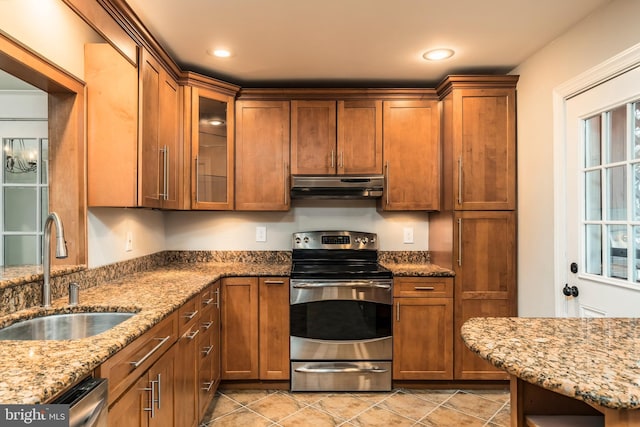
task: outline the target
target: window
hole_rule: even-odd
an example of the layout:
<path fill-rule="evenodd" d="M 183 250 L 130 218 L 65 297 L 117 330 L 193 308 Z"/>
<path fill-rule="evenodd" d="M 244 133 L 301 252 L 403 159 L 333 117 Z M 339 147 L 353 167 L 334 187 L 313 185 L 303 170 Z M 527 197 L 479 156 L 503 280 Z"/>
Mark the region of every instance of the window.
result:
<path fill-rule="evenodd" d="M 2 190 L 0 194 L 0 206 L 2 206 L 2 243 L 1 248 L 3 265 L 7 266 L 31 264 L 37 265 L 42 263 L 42 248 L 43 222 L 46 217 L 48 209 L 48 142 L 47 138 L 3 138 L 2 143 L 3 149 L 2 158 L 3 169 L 1 177 Z"/>
<path fill-rule="evenodd" d="M 640 100 L 618 106 L 583 120 L 584 162 L 582 170 L 582 180 L 584 184 L 584 197 L 582 231 L 584 238 L 583 250 L 586 273 L 631 283 L 640 283 Z"/>

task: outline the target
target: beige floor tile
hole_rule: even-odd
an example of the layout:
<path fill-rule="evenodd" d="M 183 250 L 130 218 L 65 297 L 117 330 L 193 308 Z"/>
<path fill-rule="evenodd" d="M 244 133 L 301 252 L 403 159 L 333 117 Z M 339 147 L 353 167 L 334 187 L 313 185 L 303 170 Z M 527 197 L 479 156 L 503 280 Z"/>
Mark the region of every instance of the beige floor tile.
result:
<path fill-rule="evenodd" d="M 493 426 L 508 427 L 510 426 L 510 407 L 508 404 L 498 411 L 490 421 Z"/>
<path fill-rule="evenodd" d="M 391 411 L 395 413 L 414 420 L 417 421 L 436 408 L 438 404 L 420 398 L 415 395 L 402 392 L 398 392 L 388 397 L 377 405 L 377 406 Z"/>
<path fill-rule="evenodd" d="M 344 420 L 340 418 L 331 415 L 314 407 L 306 407 L 283 419 L 278 422 L 278 425 L 284 427 L 293 427 L 298 426 L 305 427 L 309 426 L 318 427 L 330 427 L 344 425 Z"/>
<path fill-rule="evenodd" d="M 351 419 L 371 406 L 371 403 L 348 394 L 340 395 L 342 394 L 335 394 L 327 397 L 311 405 L 322 410 L 334 416 L 344 419 Z"/>
<path fill-rule="evenodd" d="M 366 427 L 383 426 L 381 427 L 394 426 L 412 426 L 415 424 L 415 420 L 410 419 L 380 407 L 376 406 L 365 411 L 349 421 L 352 424 L 356 426 Z"/>
<path fill-rule="evenodd" d="M 489 400 L 481 396 L 463 391 L 459 391 L 445 402 L 443 404 L 444 407 L 448 407 L 472 416 L 488 420 L 503 406 L 503 403 L 496 402 L 492 400 Z"/>
<path fill-rule="evenodd" d="M 330 395 L 329 393 L 317 392 L 291 392 L 293 393 L 281 392 L 285 394 L 289 394 L 293 398 L 300 402 L 306 403 L 307 404 L 311 404 L 316 402 Z"/>
<path fill-rule="evenodd" d="M 510 399 L 510 395 L 508 390 L 468 390 L 468 394 L 469 393 L 481 396 L 487 399 L 502 403 L 507 403 Z"/>
<path fill-rule="evenodd" d="M 390 392 L 355 392 L 349 393 L 356 397 L 369 402 L 373 404 L 378 403 L 395 394 L 397 392 L 394 391 Z"/>
<path fill-rule="evenodd" d="M 250 404 L 246 407 L 256 412 L 273 421 L 278 421 L 298 411 L 308 405 L 291 397 L 291 396 L 279 393 L 274 393 Z"/>
<path fill-rule="evenodd" d="M 452 390 L 446 389 L 440 390 L 418 389 L 402 389 L 405 393 L 412 394 L 420 398 L 428 400 L 435 403 L 442 403 L 448 399 L 455 394 L 458 390 Z"/>
<path fill-rule="evenodd" d="M 238 410 L 212 421 L 208 426 L 215 427 L 234 427 L 243 426 L 260 427 L 272 425 L 272 422 L 257 414 L 245 408 L 242 408 Z"/>
<path fill-rule="evenodd" d="M 432 427 L 481 427 L 485 425 L 485 421 L 456 411 L 452 409 L 441 406 L 419 421 L 420 425 Z"/>
<path fill-rule="evenodd" d="M 236 410 L 242 406 L 236 402 L 235 402 L 224 395 L 217 394 L 212 401 L 203 419 L 207 422 L 220 417 Z"/>
<path fill-rule="evenodd" d="M 272 391 L 264 390 L 222 390 L 221 393 L 227 396 L 233 400 L 243 405 L 249 404 L 265 397 L 273 393 Z"/>

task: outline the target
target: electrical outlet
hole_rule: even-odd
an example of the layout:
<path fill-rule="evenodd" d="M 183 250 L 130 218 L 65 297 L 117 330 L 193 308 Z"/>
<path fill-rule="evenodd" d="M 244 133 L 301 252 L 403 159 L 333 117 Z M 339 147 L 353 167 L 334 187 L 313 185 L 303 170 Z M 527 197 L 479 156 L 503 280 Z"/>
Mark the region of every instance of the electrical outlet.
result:
<path fill-rule="evenodd" d="M 132 251 L 133 250 L 132 233 L 131 231 L 128 231 L 126 234 L 125 251 L 128 252 Z"/>
<path fill-rule="evenodd" d="M 257 226 L 256 229 L 256 242 L 266 242 L 267 240 L 267 231 L 265 226 Z"/>
<path fill-rule="evenodd" d="M 403 230 L 403 243 L 408 244 L 413 244 L 414 242 L 414 235 L 413 233 L 414 231 L 412 227 L 404 227 Z"/>

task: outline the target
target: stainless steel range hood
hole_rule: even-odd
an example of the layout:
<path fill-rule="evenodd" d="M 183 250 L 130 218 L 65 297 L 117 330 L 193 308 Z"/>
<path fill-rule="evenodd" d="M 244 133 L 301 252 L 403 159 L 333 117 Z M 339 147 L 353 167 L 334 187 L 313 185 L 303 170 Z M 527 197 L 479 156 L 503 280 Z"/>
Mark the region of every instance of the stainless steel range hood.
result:
<path fill-rule="evenodd" d="M 381 197 L 383 193 L 384 177 L 381 175 L 373 175 L 369 176 L 292 176 L 291 181 L 291 198 L 336 199 L 352 199 L 375 198 Z"/>

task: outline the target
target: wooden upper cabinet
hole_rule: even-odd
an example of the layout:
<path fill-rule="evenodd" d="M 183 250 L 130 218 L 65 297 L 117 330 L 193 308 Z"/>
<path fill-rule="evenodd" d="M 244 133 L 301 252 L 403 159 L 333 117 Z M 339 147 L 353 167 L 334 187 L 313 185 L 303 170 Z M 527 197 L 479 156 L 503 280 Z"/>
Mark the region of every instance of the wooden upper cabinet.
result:
<path fill-rule="evenodd" d="M 290 145 L 289 134 L 290 113 L 288 101 L 237 101 L 236 106 L 236 153 L 235 210 L 266 211 L 280 211 L 289 209 L 289 149 Z"/>
<path fill-rule="evenodd" d="M 177 209 L 181 207 L 181 175 L 180 160 L 183 154 L 179 128 L 181 111 L 180 92 L 177 82 L 168 74 L 157 60 L 147 50 L 142 49 L 139 71 L 140 76 L 139 115 L 140 119 L 139 170 L 139 205 L 144 207 Z"/>
<path fill-rule="evenodd" d="M 291 105 L 291 175 L 369 175 L 382 173 L 382 100 L 306 101 L 292 100 Z"/>
<path fill-rule="evenodd" d="M 192 164 L 191 175 L 191 208 L 206 210 L 233 210 L 234 199 L 234 97 L 209 89 L 195 87 L 191 88 L 191 104 L 185 122 L 190 124 L 191 152 Z"/>
<path fill-rule="evenodd" d="M 293 100 L 291 104 L 291 174 L 298 175 L 330 175 L 335 174 L 336 162 L 336 101 L 301 101 Z"/>
<path fill-rule="evenodd" d="M 338 110 L 337 159 L 336 165 L 338 175 L 358 175 L 381 174 L 383 165 L 382 150 L 382 100 L 367 100 L 365 101 L 338 101 Z"/>
<path fill-rule="evenodd" d="M 424 101 L 385 101 L 383 107 L 383 140 L 385 188 L 380 204 L 383 210 L 438 210 L 440 206 L 440 173 L 441 167 L 439 133 L 438 107 L 436 99 Z"/>
<path fill-rule="evenodd" d="M 482 77 L 482 82 L 477 83 L 462 76 L 456 76 L 445 80 L 441 86 L 446 94 L 443 98 L 443 144 L 452 151 L 448 156 L 451 164 L 451 173 L 445 175 L 445 179 L 450 179 L 449 187 L 453 194 L 444 196 L 452 198 L 453 208 L 457 210 L 514 210 L 516 206 L 516 122 L 515 87 L 518 76 L 506 76 Z"/>
<path fill-rule="evenodd" d="M 137 157 L 138 135 L 138 69 L 126 59 L 110 45 L 106 43 L 85 44 L 85 78 L 87 91 L 87 161 L 88 207 L 137 207 Z"/>

